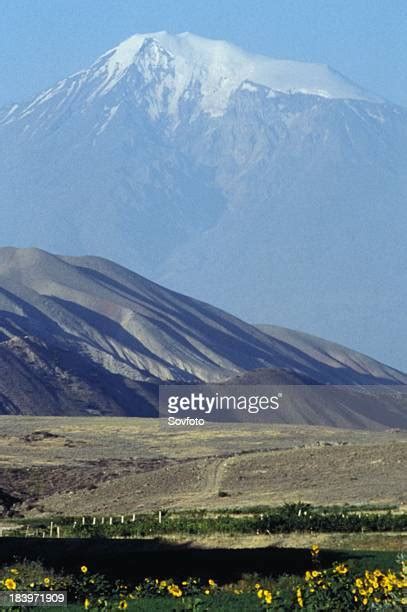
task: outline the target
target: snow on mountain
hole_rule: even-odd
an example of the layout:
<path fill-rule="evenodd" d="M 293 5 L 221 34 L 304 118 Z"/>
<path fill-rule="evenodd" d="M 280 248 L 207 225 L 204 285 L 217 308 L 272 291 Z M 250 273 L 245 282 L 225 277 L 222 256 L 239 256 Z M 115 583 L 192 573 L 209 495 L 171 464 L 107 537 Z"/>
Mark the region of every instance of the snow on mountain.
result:
<path fill-rule="evenodd" d="M 43 92 L 17 115 L 21 118 L 29 116 L 34 110 L 55 97 L 60 105 L 76 96 L 87 84 L 91 83 L 95 86 L 85 101 L 89 103 L 97 97 L 104 96 L 118 85 L 132 70 L 137 69 L 146 83 L 159 79 L 159 88 L 155 93 L 157 101 L 166 102 L 168 114 L 178 117 L 179 105 L 187 102 L 194 94 L 200 97 L 199 110 L 214 117 L 222 115 L 233 92 L 245 81 L 261 85 L 269 89 L 268 95 L 273 96 L 274 92 L 307 94 L 330 98 L 376 101 L 380 100 L 325 65 L 293 61 L 272 59 L 265 56 L 247 53 L 236 46 L 225 41 L 207 39 L 187 32 L 175 35 L 163 31 L 152 33 L 134 35 L 98 58 L 91 67 L 61 81 L 54 87 Z M 151 105 L 151 116 L 155 117 L 164 109 Z M 10 114 L 1 119 L 6 122 L 12 119 Z M 246 89 L 254 86 L 247 84 Z"/>
<path fill-rule="evenodd" d="M 105 93 L 115 86 L 129 68 L 140 61 L 140 52 L 148 48 L 148 62 L 142 65 L 144 77 L 148 80 L 152 76 L 150 71 L 160 69 L 168 74 L 164 87 L 168 87 L 171 100 L 171 111 L 175 114 L 177 105 L 183 96 L 199 82 L 202 110 L 213 116 L 221 115 L 225 109 L 231 94 L 246 80 L 266 86 L 271 90 L 288 93 L 301 93 L 317 95 L 329 98 L 343 98 L 373 100 L 374 98 L 352 83 L 325 65 L 271 59 L 265 56 L 250 54 L 231 44 L 221 40 L 211 40 L 186 32 L 175 36 L 163 31 L 149 34 L 138 34 L 128 39 L 107 53 L 96 63 L 105 80 L 98 93 Z"/>

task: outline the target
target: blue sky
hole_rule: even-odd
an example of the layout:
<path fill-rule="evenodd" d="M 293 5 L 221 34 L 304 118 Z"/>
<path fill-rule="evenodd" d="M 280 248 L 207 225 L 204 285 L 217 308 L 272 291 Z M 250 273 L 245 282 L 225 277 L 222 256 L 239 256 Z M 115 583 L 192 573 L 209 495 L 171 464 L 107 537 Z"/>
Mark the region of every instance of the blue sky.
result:
<path fill-rule="evenodd" d="M 407 107 L 407 0 L 43 0 L 2 0 L 0 20 L 0 54 L 2 85 L 0 93 L 0 105 L 29 98 L 38 91 L 52 84 L 58 79 L 89 65 L 96 57 L 133 33 L 166 30 L 172 33 L 190 31 L 204 36 L 226 39 L 251 51 L 262 53 L 275 57 L 327 63 L 363 86 Z"/>

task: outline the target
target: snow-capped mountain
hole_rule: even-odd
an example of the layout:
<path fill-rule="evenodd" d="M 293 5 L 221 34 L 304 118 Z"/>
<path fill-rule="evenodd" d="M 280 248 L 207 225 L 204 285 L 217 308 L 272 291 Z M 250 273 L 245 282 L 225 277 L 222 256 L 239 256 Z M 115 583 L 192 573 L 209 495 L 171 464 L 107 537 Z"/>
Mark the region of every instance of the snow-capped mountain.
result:
<path fill-rule="evenodd" d="M 132 79 L 137 74 L 138 79 L 148 85 L 147 91 L 135 89 L 132 93 L 139 101 L 147 96 L 151 119 L 156 119 L 160 114 L 165 113 L 178 117 L 183 105 L 194 101 L 196 105 L 195 112 L 203 112 L 215 117 L 223 114 L 233 93 L 242 86 L 245 91 L 256 91 L 256 84 L 267 88 L 270 98 L 279 93 L 302 93 L 329 98 L 380 101 L 378 97 L 373 96 L 325 65 L 272 59 L 265 56 L 249 54 L 232 44 L 219 40 L 210 40 L 188 33 L 173 36 L 163 31 L 149 34 L 136 34 L 104 54 L 89 68 L 61 81 L 54 87 L 42 93 L 29 104 L 21 107 L 14 106 L 7 110 L 2 121 L 9 123 L 18 118 L 28 117 L 39 110 L 41 115 L 45 103 L 52 99 L 59 104 L 70 102 L 80 94 L 85 104 L 104 97 L 124 80 Z M 113 117 L 118 107 L 110 107 L 109 120 Z M 153 99 L 147 95 L 153 91 Z M 86 85 L 91 87 L 90 93 Z"/>
<path fill-rule="evenodd" d="M 249 54 L 223 41 L 214 41 L 187 34 L 174 36 L 163 32 L 133 36 L 100 57 L 88 68 L 66 78 L 28 103 L 15 105 L 0 111 L 0 243 L 37 247 L 74 254 L 93 253 L 113 258 L 175 289 L 209 301 L 254 322 L 268 321 L 332 338 L 397 365 L 405 365 L 405 306 L 407 299 L 405 230 L 407 226 L 407 111 L 365 91 L 327 66 L 272 59 Z"/>

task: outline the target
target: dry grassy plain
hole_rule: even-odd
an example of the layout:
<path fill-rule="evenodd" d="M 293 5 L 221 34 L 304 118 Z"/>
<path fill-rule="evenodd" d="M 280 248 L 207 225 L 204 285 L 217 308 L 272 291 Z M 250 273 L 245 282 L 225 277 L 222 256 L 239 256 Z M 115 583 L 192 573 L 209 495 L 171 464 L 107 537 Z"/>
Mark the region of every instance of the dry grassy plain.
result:
<path fill-rule="evenodd" d="M 315 504 L 374 503 L 402 506 L 406 504 L 407 492 L 406 481 L 407 433 L 398 431 L 378 432 L 341 430 L 307 426 L 222 424 L 184 430 L 167 428 L 154 419 L 108 418 L 14 417 L 0 417 L 0 492 L 4 507 L 8 506 L 26 516 L 99 514 L 104 515 L 137 512 L 161 508 L 186 509 L 197 508 L 242 507 L 260 504 L 279 505 L 285 502 L 303 501 Z"/>

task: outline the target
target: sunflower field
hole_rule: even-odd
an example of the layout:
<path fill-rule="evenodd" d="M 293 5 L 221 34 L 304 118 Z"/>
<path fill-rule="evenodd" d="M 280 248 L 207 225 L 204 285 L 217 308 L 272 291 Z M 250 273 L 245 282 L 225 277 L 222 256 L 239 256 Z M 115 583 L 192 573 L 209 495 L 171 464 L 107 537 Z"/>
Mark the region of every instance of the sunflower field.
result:
<path fill-rule="evenodd" d="M 281 576 L 275 580 L 248 576 L 233 584 L 218 584 L 215 577 L 208 580 L 191 577 L 176 581 L 170 577 L 147 577 L 142 581 L 131 585 L 119 580 L 112 581 L 99 573 L 95 573 L 84 563 L 74 575 L 62 575 L 45 571 L 40 563 L 19 563 L 2 569 L 0 587 L 1 591 L 67 591 L 69 610 L 176 610 L 261 610 L 280 611 L 301 610 L 312 612 L 327 610 L 347 611 L 356 610 L 386 610 L 403 611 L 407 605 L 407 565 L 403 556 L 399 556 L 397 569 L 379 569 L 356 571 L 345 563 L 335 563 L 330 568 L 322 569 L 319 563 L 319 546 L 313 545 L 311 549 L 311 560 L 310 567 L 303 576 Z M 21 608 L 11 606 L 3 609 L 16 610 Z"/>

